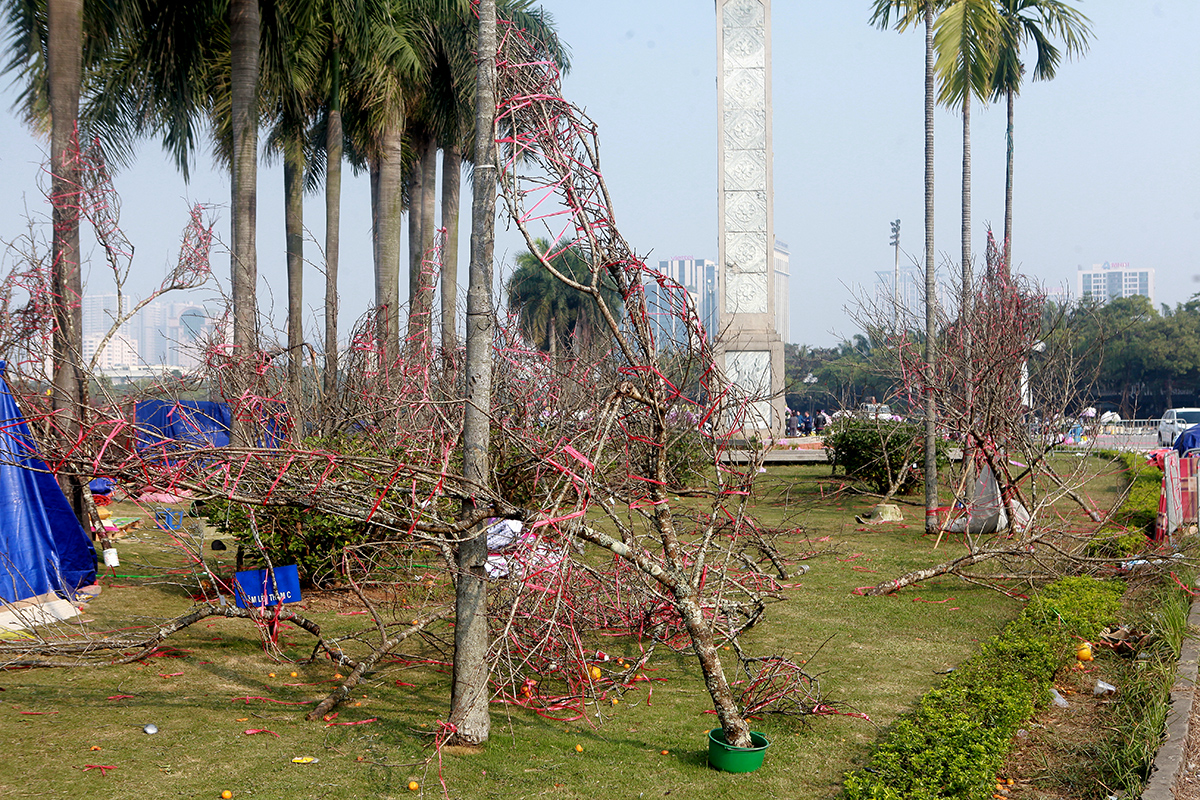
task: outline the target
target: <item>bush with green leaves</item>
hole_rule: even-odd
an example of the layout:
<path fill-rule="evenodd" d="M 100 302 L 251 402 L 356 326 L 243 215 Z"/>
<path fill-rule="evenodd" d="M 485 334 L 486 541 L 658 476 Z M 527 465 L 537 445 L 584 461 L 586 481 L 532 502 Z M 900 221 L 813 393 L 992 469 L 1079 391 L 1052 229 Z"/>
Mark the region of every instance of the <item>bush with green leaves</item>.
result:
<path fill-rule="evenodd" d="M 905 493 L 914 491 L 923 481 L 924 445 L 924 432 L 921 426 L 913 423 L 881 418 L 844 417 L 837 420 L 824 433 L 824 443 L 835 472 L 840 468 L 846 476 L 862 482 L 878 493 L 886 493 L 894 481 L 899 480 L 899 491 Z M 939 440 L 937 456 L 940 465 L 946 464 L 945 445 Z"/>
<path fill-rule="evenodd" d="M 260 540 L 273 566 L 296 564 L 302 581 L 309 585 L 319 585 L 339 574 L 337 561 L 346 546 L 367 541 L 371 535 L 371 526 L 356 520 L 289 507 L 270 506 L 253 508 L 255 522 Z M 219 533 L 232 536 L 247 556 L 247 567 L 264 566 L 260 550 L 255 543 L 247 506 L 218 499 L 206 502 L 203 509 L 204 516 Z"/>
<path fill-rule="evenodd" d="M 1115 621 L 1123 585 L 1086 578 L 1066 578 L 1043 589 L 1003 632 L 985 642 L 977 654 L 957 668 L 943 683 L 926 694 L 913 712 L 899 719 L 873 755 L 867 767 L 847 774 L 844 786 L 846 800 L 935 800 L 959 798 L 986 800 L 992 797 L 994 784 L 1016 730 L 1048 696 L 1054 674 L 1070 658 L 1073 636 L 1092 636 Z"/>
<path fill-rule="evenodd" d="M 1129 479 L 1128 493 L 1123 503 L 1093 538 L 1088 547 L 1088 554 L 1097 557 L 1119 558 L 1141 554 L 1149 549 L 1157 515 L 1163 475 L 1161 470 L 1150 464 L 1139 453 L 1107 451 L 1098 454 L 1121 462 Z"/>

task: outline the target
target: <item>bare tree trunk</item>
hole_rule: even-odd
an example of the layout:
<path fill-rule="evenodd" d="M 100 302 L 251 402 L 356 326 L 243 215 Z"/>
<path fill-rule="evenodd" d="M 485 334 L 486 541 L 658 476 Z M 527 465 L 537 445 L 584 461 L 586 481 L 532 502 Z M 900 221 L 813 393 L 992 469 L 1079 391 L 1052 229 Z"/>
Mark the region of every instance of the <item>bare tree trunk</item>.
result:
<path fill-rule="evenodd" d="M 82 0 L 50 0 L 48 7 L 48 58 L 51 117 L 51 194 L 53 222 L 51 275 L 54 319 L 53 344 L 52 404 L 63 436 L 75 440 L 82 437 L 86 386 L 80 362 L 82 355 L 82 289 L 78 207 L 75 198 L 79 185 L 77 124 L 82 75 Z M 87 526 L 87 506 L 82 479 L 63 475 L 59 480 L 77 518 Z"/>
<path fill-rule="evenodd" d="M 927 1 L 924 6 L 925 26 L 925 295 L 925 335 L 924 364 L 926 372 L 924 391 L 925 418 L 924 423 L 925 528 L 928 533 L 938 529 L 937 510 L 939 506 L 938 493 L 938 476 L 936 456 L 936 422 L 937 406 L 936 397 L 929 384 L 933 381 L 937 357 L 937 312 L 936 271 L 934 253 L 934 113 L 935 106 L 934 85 L 933 10 L 932 2 Z"/>
<path fill-rule="evenodd" d="M 338 391 L 338 316 L 339 310 L 338 281 L 340 222 L 341 173 L 343 154 L 343 136 L 340 97 L 340 54 L 336 42 L 332 58 L 332 82 L 326 144 L 327 161 L 326 172 L 326 225 L 325 252 L 326 256 L 324 358 L 322 393 L 325 408 L 331 408 Z M 333 414 L 325 413 L 323 419 L 332 420 Z"/>
<path fill-rule="evenodd" d="M 457 295 L 459 211 L 462 155 L 460 147 L 456 143 L 443 149 L 442 174 L 441 210 L 442 224 L 446 231 L 443 249 L 441 288 L 441 345 L 444 358 L 449 358 L 457 348 L 456 327 Z"/>
<path fill-rule="evenodd" d="M 298 422 L 293 431 L 293 437 L 298 443 L 304 436 L 303 421 L 306 417 L 302 412 L 303 324 L 303 229 L 304 154 L 302 142 L 293 139 L 285 144 L 284 162 L 285 206 L 285 235 L 288 291 L 288 401 L 293 419 Z"/>
<path fill-rule="evenodd" d="M 715 646 L 711 627 L 705 620 L 698 604 L 693 596 L 684 596 L 676 593 L 676 603 L 693 643 L 693 647 L 701 666 L 706 686 L 712 699 L 727 742 L 730 746 L 747 748 L 753 746 L 748 725 L 733 697 Z"/>
<path fill-rule="evenodd" d="M 378 333 L 381 349 L 386 365 L 394 364 L 398 353 L 399 333 L 398 311 L 399 307 L 399 277 L 402 221 L 401 198 L 402 169 L 401 164 L 401 126 L 397 121 L 384 134 L 378 168 L 377 189 L 378 244 L 375 283 L 377 312 L 380 316 Z"/>
<path fill-rule="evenodd" d="M 466 401 L 463 437 L 464 478 L 482 483 L 489 481 L 490 408 L 493 334 L 492 272 L 496 191 L 496 153 L 494 140 L 496 24 L 495 0 L 480 0 L 475 130 L 475 171 L 467 316 L 466 371 Z M 487 741 L 490 731 L 488 668 L 487 659 L 488 639 L 484 564 L 487 558 L 485 528 L 481 524 L 474 537 L 460 543 L 457 548 L 455 655 L 450 719 L 460 743 L 476 745 Z M 463 501 L 461 513 L 465 518 L 475 512 L 475 503 L 469 499 Z"/>

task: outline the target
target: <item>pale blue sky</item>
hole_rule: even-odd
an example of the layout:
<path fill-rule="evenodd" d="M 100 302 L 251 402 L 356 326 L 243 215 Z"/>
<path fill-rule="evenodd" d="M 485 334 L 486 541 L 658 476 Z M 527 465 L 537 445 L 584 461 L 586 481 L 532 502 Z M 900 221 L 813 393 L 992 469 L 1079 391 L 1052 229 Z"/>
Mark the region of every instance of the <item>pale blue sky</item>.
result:
<path fill-rule="evenodd" d="M 1014 259 L 1018 269 L 1052 286 L 1074 282 L 1077 267 L 1114 260 L 1157 269 L 1157 301 L 1175 305 L 1200 290 L 1200 6 L 1189 0 L 1135 3 L 1093 0 L 1077 4 L 1092 20 L 1096 39 L 1084 59 L 1064 63 L 1052 83 L 1028 83 L 1016 106 Z M 872 284 L 875 271 L 892 267 L 888 222 L 901 218 L 903 251 L 919 257 L 923 236 L 922 39 L 920 33 L 881 32 L 868 26 L 868 2 L 815 4 L 773 0 L 775 231 L 792 251 L 790 341 L 824 346 L 857 332 L 844 311 L 856 284 Z M 681 254 L 716 259 L 716 178 L 715 13 L 707 0 L 546 0 L 575 62 L 564 91 L 600 124 L 604 173 L 616 205 L 617 223 L 633 248 L 655 260 Z M 142 147 L 137 165 L 117 175 L 125 230 L 138 249 L 134 271 L 141 288 L 155 281 L 174 252 L 190 200 L 216 204 L 222 240 L 228 240 L 228 181 L 203 155 L 187 186 L 150 141 Z M 9 240 L 23 231 L 23 208 L 42 209 L 37 183 L 43 147 L 8 112 L 14 93 L 6 85 L 0 115 L 0 237 Z M 972 113 L 974 240 L 981 257 L 987 222 L 999 231 L 1003 225 L 1004 109 L 999 105 Z M 369 196 L 361 178 L 344 188 L 342 269 L 343 329 L 371 302 Z M 277 166 L 260 169 L 258 251 L 261 305 L 282 325 L 285 306 L 281 172 Z M 936 121 L 936 238 L 939 259 L 958 258 L 962 128 L 957 115 L 940 109 Z M 310 330 L 318 329 L 324 278 L 314 269 L 306 283 Z M 502 222 L 496 250 L 504 271 L 521 244 Z M 317 195 L 306 204 L 307 224 L 319 243 L 323 238 L 323 200 Z M 97 258 L 89 277 L 94 291 L 108 288 Z M 214 255 L 215 272 L 228 283 L 228 256 Z M 464 264 L 470 226 L 461 231 Z"/>

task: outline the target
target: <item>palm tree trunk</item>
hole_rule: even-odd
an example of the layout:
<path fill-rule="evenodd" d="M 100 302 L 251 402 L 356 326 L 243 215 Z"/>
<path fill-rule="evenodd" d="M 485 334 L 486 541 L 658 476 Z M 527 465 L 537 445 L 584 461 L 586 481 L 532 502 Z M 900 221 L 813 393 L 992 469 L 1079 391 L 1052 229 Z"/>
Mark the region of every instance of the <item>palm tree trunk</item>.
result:
<path fill-rule="evenodd" d="M 325 254 L 326 258 L 324 359 L 322 392 L 324 406 L 327 411 L 333 407 L 338 385 L 338 276 L 339 254 L 341 173 L 343 154 L 343 138 L 340 97 L 340 54 L 335 40 L 331 69 L 333 76 L 327 125 L 326 156 L 326 221 Z M 323 417 L 328 426 L 332 424 L 333 415 L 326 412 Z M 332 433 L 328 427 L 324 433 Z"/>
<path fill-rule="evenodd" d="M 497 170 L 494 135 L 495 105 L 494 95 L 496 39 L 495 0 L 481 0 L 479 7 L 478 61 L 476 85 L 475 148 L 476 157 L 467 309 L 466 390 L 463 430 L 463 468 L 466 479 L 484 484 L 489 477 L 490 415 L 493 332 L 492 271 Z M 458 544 L 455 554 L 457 570 L 455 646 L 450 721 L 456 728 L 456 739 L 465 744 L 480 744 L 487 741 L 490 731 L 488 667 L 487 656 L 489 641 L 486 616 L 486 588 L 484 567 L 487 557 L 485 527 L 480 526 L 473 537 Z M 468 517 L 476 512 L 473 499 L 463 499 L 461 513 Z"/>
<path fill-rule="evenodd" d="M 78 207 L 75 198 L 79 183 L 77 122 L 82 76 L 82 0 L 51 0 L 48 4 L 48 39 L 47 46 L 51 116 L 51 193 L 53 222 L 51 275 L 54 320 L 53 343 L 52 404 L 65 438 L 76 440 L 82 436 L 86 386 L 80 361 L 82 357 L 82 289 Z M 87 516 L 83 482 L 79 478 L 62 475 L 59 481 L 78 519 L 86 524 Z"/>
<path fill-rule="evenodd" d="M 433 341 L 432 335 L 434 294 L 439 276 L 426 261 L 434 246 L 436 232 L 437 172 L 437 141 L 431 135 L 422 145 L 420 169 L 422 173 L 421 202 L 421 229 L 419 269 L 419 308 L 420 342 L 424 353 L 431 353 Z"/>
<path fill-rule="evenodd" d="M 423 151 L 424 134 L 413 134 L 413 144 L 419 157 L 411 164 L 406 172 L 406 180 L 408 191 L 408 204 L 409 284 L 408 301 L 410 317 L 417 303 L 420 286 L 420 272 L 423 253 L 422 249 L 423 235 L 423 212 L 424 172 L 419 154 Z"/>
<path fill-rule="evenodd" d="M 1007 107 L 1006 151 L 1006 181 L 1004 231 L 1004 251 L 1003 278 L 1007 281 L 1011 276 L 1012 267 L 1011 256 L 1013 177 L 1014 152 L 1013 125 L 1014 93 L 1010 90 L 1006 93 Z"/>
<path fill-rule="evenodd" d="M 288 294 L 288 398 L 292 419 L 299 422 L 307 418 L 302 411 L 302 390 L 301 385 L 303 361 L 303 216 L 304 162 L 303 143 L 294 138 L 284 145 L 285 236 Z M 293 430 L 293 437 L 297 443 L 305 435 L 301 424 L 297 424 Z"/>
<path fill-rule="evenodd" d="M 244 359 L 257 347 L 256 327 L 256 189 L 258 98 L 257 94 L 260 26 L 260 12 L 258 0 L 231 0 L 229 8 L 231 47 L 231 107 L 233 134 L 232 195 L 233 206 L 232 227 L 233 240 L 231 281 L 234 321 L 234 344 L 237 357 Z"/>
<path fill-rule="evenodd" d="M 456 143 L 443 149 L 441 212 L 442 224 L 446 231 L 444 245 L 441 284 L 441 344 L 444 358 L 450 359 L 457 347 L 456 330 L 459 210 L 462 154 Z"/>
<path fill-rule="evenodd" d="M 257 350 L 256 263 L 256 194 L 257 172 L 258 82 L 261 17 L 258 0 L 231 0 L 229 10 L 231 57 L 231 109 L 233 144 L 231 192 L 233 210 L 231 220 L 233 246 L 231 252 L 231 288 L 233 308 L 233 350 L 237 365 L 232 374 L 230 394 L 237 396 L 249 389 L 251 355 Z M 238 413 L 231 432 L 232 444 L 247 445 L 254 437 L 248 420 Z"/>
<path fill-rule="evenodd" d="M 401 195 L 402 170 L 401 157 L 401 127 L 397 121 L 383 134 L 377 172 L 376 200 L 378 221 L 377 230 L 377 256 L 375 284 L 380 350 L 385 363 L 380 367 L 389 367 L 394 364 L 398 354 L 399 338 L 398 312 L 399 306 L 399 276 L 402 222 Z"/>
<path fill-rule="evenodd" d="M 925 173 L 925 336 L 924 365 L 926 373 L 924 397 L 925 409 L 924 432 L 925 452 L 924 456 L 926 532 L 937 530 L 938 488 L 938 477 L 936 457 L 936 397 L 930 385 L 934 378 L 936 364 L 937 322 L 936 271 L 934 257 L 934 120 L 935 98 L 933 34 L 933 0 L 926 0 L 924 6 L 925 28 Z"/>
<path fill-rule="evenodd" d="M 963 334 L 964 379 L 963 386 L 964 399 L 962 430 L 967 431 L 973 429 L 974 403 L 974 379 L 972 321 L 973 316 L 972 287 L 973 282 L 971 252 L 971 160 L 970 137 L 970 89 L 964 92 L 962 111 L 963 119 L 962 225 L 961 232 L 962 282 L 960 308 L 960 317 Z M 974 492 L 973 447 L 968 435 L 962 444 L 964 452 L 963 458 L 964 470 L 969 477 L 966 483 L 968 496 Z"/>

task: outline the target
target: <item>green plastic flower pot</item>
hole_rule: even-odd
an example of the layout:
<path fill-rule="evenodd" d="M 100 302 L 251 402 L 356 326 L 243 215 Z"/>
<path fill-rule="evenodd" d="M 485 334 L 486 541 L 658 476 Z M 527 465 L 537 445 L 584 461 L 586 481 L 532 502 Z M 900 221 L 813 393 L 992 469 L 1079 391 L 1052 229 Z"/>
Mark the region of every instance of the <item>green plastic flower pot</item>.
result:
<path fill-rule="evenodd" d="M 766 750 L 771 742 L 760 732 L 751 731 L 751 739 L 754 746 L 750 748 L 733 747 L 727 743 L 722 728 L 715 728 L 708 733 L 708 759 L 711 766 L 720 770 L 733 773 L 753 772 L 763 765 Z"/>

